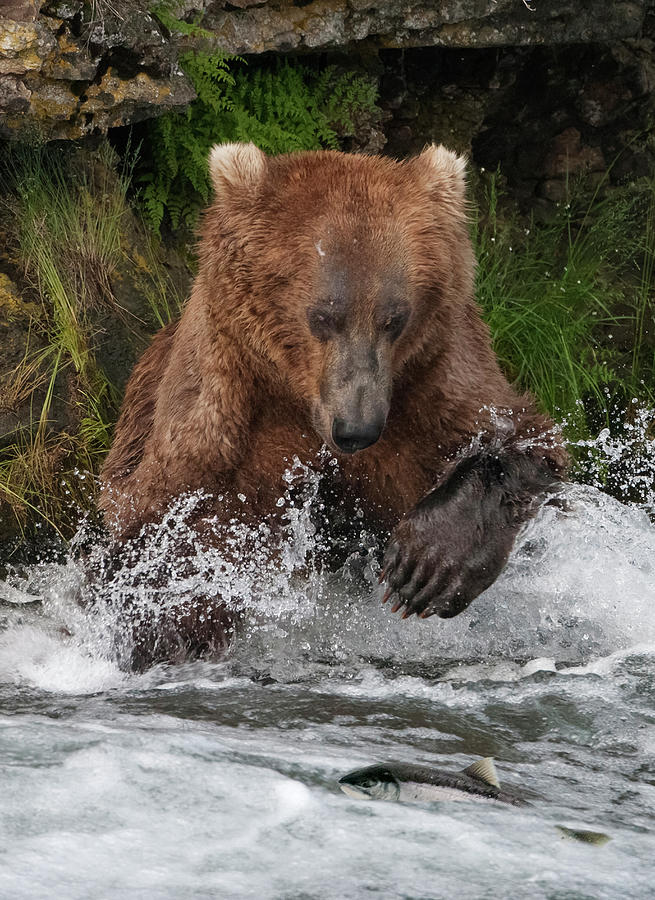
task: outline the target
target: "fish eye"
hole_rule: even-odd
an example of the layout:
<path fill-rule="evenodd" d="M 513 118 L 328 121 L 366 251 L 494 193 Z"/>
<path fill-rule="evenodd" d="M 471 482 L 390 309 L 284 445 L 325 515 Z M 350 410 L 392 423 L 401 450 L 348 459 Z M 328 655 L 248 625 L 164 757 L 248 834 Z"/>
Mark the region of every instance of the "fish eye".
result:
<path fill-rule="evenodd" d="M 364 779 L 361 783 L 362 787 L 367 788 L 369 788 L 375 786 L 376 782 L 376 780 L 371 778 L 366 778 L 368 779 Z"/>

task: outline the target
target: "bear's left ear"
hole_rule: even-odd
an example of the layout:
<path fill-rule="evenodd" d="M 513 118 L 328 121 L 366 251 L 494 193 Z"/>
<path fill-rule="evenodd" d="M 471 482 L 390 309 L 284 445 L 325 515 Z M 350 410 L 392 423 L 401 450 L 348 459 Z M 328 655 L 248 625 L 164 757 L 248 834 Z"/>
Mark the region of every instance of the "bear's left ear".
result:
<path fill-rule="evenodd" d="M 436 198 L 450 204 L 464 214 L 466 195 L 466 184 L 465 173 L 467 161 L 465 157 L 457 155 L 454 151 L 449 150 L 442 145 L 431 144 L 426 147 L 421 154 L 410 161 L 411 165 L 425 177 Z"/>
<path fill-rule="evenodd" d="M 223 193 L 226 187 L 247 188 L 255 186 L 263 177 L 267 161 L 266 155 L 254 143 L 229 143 L 214 145 L 210 151 L 209 160 L 209 168 L 215 193 L 219 196 Z"/>

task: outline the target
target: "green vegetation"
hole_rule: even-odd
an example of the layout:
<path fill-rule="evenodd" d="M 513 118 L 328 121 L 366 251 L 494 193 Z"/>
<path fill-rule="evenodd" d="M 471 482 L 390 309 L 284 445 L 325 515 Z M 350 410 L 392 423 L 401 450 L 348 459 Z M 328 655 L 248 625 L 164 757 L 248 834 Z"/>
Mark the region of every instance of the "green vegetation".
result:
<path fill-rule="evenodd" d="M 621 403 L 625 410 L 634 397 L 649 406 L 655 405 L 655 346 L 646 344 L 646 323 L 652 318 L 655 283 L 655 180 L 611 190 L 604 196 L 572 192 L 571 200 L 560 208 L 550 224 L 520 224 L 515 215 L 499 212 L 498 178 L 494 176 L 488 180 L 483 218 L 476 223 L 474 234 L 478 259 L 477 296 L 492 331 L 495 349 L 509 377 L 536 396 L 544 408 L 568 426 L 569 437 L 588 437 L 590 427 L 597 432 L 600 416 L 609 426 L 612 406 Z"/>
<path fill-rule="evenodd" d="M 153 121 L 145 153 L 140 181 L 143 186 L 142 198 L 147 219 L 157 234 L 164 221 L 174 227 L 195 225 L 199 211 L 206 205 L 211 192 L 207 160 L 210 147 L 216 142 L 253 141 L 265 151 L 274 154 L 292 151 L 339 147 L 340 140 L 354 132 L 356 124 L 362 117 L 377 116 L 376 89 L 369 79 L 352 72 L 340 72 L 333 66 L 319 72 L 308 67 L 286 61 L 251 69 L 241 60 L 218 53 L 196 52 L 181 56 L 182 66 L 194 84 L 198 97 L 184 112 L 173 112 Z"/>
<path fill-rule="evenodd" d="M 573 478 L 596 485 L 622 499 L 651 504 L 655 491 L 655 442 L 653 438 L 655 391 L 655 179 L 648 179 L 602 192 L 603 184 L 590 197 L 581 183 L 549 224 L 521 223 L 515 213 L 499 210 L 498 176 L 489 178 L 483 206 L 484 216 L 475 223 L 474 236 L 478 257 L 477 296 L 492 331 L 494 346 L 506 373 L 523 389 L 531 392 L 562 426 L 573 456 Z"/>
<path fill-rule="evenodd" d="M 90 507 L 96 490 L 94 478 L 78 477 L 80 473 L 96 473 L 109 445 L 121 393 L 97 356 L 105 329 L 122 327 L 127 342 L 137 320 L 119 301 L 114 290 L 124 268 L 151 270 L 140 281 L 151 312 L 148 330 L 170 318 L 172 301 L 166 296 L 165 278 L 145 244 L 146 256 L 130 255 L 129 238 L 135 224 L 127 199 L 130 172 L 115 173 L 116 157 L 106 144 L 93 157 L 43 148 L 11 150 L 2 188 L 5 196 L 2 213 L 11 222 L 15 260 L 22 272 L 25 297 L 33 298 L 24 349 L 14 361 L 4 359 L 0 407 L 16 416 L 16 428 L 4 431 L 0 453 L 0 514 L 4 531 L 8 512 L 21 527 L 39 518 L 60 534 L 72 532 L 81 510 Z"/>

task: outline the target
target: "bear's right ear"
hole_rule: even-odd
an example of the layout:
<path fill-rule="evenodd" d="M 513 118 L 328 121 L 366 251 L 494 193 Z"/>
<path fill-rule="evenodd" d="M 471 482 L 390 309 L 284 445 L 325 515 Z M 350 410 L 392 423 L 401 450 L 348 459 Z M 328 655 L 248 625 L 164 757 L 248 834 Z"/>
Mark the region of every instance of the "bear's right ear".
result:
<path fill-rule="evenodd" d="M 252 187 L 258 183 L 263 176 L 266 167 L 267 157 L 261 150 L 252 143 L 229 143 L 214 145 L 210 151 L 209 160 L 210 173 L 215 193 L 220 196 L 227 187 L 244 188 Z"/>

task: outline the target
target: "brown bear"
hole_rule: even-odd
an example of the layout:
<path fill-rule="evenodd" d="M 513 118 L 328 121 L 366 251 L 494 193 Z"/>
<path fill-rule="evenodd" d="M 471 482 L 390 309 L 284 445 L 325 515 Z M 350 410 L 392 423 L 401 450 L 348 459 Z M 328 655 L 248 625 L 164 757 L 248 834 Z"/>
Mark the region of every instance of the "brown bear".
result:
<path fill-rule="evenodd" d="M 137 536 L 143 525 L 159 521 L 174 498 L 202 488 L 212 496 L 217 520 L 279 523 L 278 498 L 285 492 L 284 474 L 294 456 L 315 470 L 334 456 L 339 464 L 330 468 L 330 501 L 346 511 L 363 510 L 367 527 L 388 543 L 380 574 L 402 615 L 454 617 L 493 582 L 505 565 L 519 528 L 561 477 L 567 458 L 550 420 L 536 411 L 531 398 L 517 394 L 501 372 L 474 297 L 474 256 L 467 226 L 464 159 L 435 144 L 402 163 L 388 158 L 323 151 L 269 157 L 252 144 L 215 145 L 209 158 L 215 197 L 202 222 L 198 275 L 180 320 L 159 332 L 131 375 L 112 447 L 104 466 L 101 503 L 110 532 L 120 544 Z M 229 613 L 219 614 L 221 598 L 205 598 L 200 607 L 179 612 L 174 643 L 188 652 L 221 646 Z M 149 640 L 145 663 L 171 655 L 169 641 Z"/>

